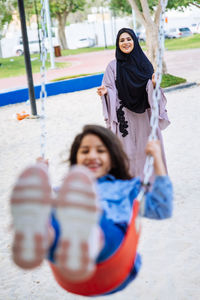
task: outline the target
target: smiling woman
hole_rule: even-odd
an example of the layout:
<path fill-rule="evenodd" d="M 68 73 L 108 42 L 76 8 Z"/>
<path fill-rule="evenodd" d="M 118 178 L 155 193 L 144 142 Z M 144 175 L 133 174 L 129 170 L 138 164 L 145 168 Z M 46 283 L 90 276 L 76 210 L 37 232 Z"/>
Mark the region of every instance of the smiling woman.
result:
<path fill-rule="evenodd" d="M 152 104 L 152 96 L 155 85 L 154 72 L 153 66 L 141 48 L 134 31 L 128 28 L 123 28 L 118 33 L 116 41 L 116 50 L 115 55 L 116 59 L 110 62 L 107 67 L 104 75 L 102 84 L 97 90 L 98 95 L 102 97 L 103 112 L 107 127 L 113 131 L 118 136 L 122 143 L 125 151 L 129 159 L 130 169 L 131 176 L 143 176 L 143 171 L 145 160 L 145 148 L 150 131 L 150 120 Z M 159 121 L 158 136 L 161 141 L 163 159 L 166 165 L 162 139 L 161 130 L 167 127 L 169 123 L 165 107 L 166 103 L 166 99 L 161 88 L 161 97 L 159 111 L 160 112 Z"/>
<path fill-rule="evenodd" d="M 124 53 L 129 53 L 133 50 L 134 46 L 134 42 L 131 36 L 126 32 L 125 32 L 121 34 L 119 40 L 119 46 L 120 50 Z"/>

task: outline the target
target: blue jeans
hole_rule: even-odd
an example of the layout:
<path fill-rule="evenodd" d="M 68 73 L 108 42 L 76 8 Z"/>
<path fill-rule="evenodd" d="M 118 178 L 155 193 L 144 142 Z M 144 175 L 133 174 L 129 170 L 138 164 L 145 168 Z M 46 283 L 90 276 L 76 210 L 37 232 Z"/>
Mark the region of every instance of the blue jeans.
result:
<path fill-rule="evenodd" d="M 99 224 L 104 234 L 104 246 L 96 260 L 97 263 L 103 262 L 115 253 L 115 252 L 120 246 L 125 236 L 127 229 L 127 223 L 115 223 L 111 220 L 107 219 L 106 215 L 107 214 L 103 213 L 100 220 Z M 51 224 L 55 231 L 55 238 L 53 243 L 49 251 L 48 260 L 53 263 L 55 262 L 54 255 L 55 250 L 57 246 L 60 235 L 60 227 L 58 222 L 56 218 L 56 212 L 54 209 L 51 214 Z M 133 280 L 134 280 L 140 268 L 141 264 L 141 258 L 139 254 L 137 254 L 135 262 L 131 271 L 129 275 L 123 283 L 111 292 L 104 294 L 106 295 L 114 293 L 123 289 Z"/>
<path fill-rule="evenodd" d="M 108 220 L 105 215 L 105 212 L 101 217 L 100 222 L 100 226 L 104 234 L 104 246 L 96 260 L 98 264 L 99 263 L 104 261 L 112 255 L 118 248 L 123 240 L 124 236 L 126 232 L 127 225 L 125 223 L 119 224 L 115 224 L 112 220 Z M 53 243 L 50 249 L 48 259 L 52 262 L 54 262 L 54 253 L 57 246 L 60 235 L 60 226 L 56 218 L 56 212 L 54 209 L 51 214 L 51 218 L 50 222 L 52 227 L 54 228 L 55 234 L 55 238 Z"/>

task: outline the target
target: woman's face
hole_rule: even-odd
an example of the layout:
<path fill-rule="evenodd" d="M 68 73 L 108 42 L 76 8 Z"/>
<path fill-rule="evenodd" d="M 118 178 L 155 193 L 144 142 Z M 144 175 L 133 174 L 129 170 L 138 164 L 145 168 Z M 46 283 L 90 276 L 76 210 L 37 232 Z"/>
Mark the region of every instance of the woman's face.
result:
<path fill-rule="evenodd" d="M 126 32 L 125 32 L 121 34 L 119 38 L 119 47 L 122 52 L 128 54 L 134 49 L 134 42 L 131 36 L 131 35 Z"/>
<path fill-rule="evenodd" d="M 111 160 L 109 152 L 107 148 L 104 144 L 99 137 L 93 134 L 89 134 L 82 138 L 82 140 L 80 146 L 77 153 L 77 164 L 83 165 L 89 168 L 90 170 L 94 175 L 96 179 L 108 174 L 111 168 Z"/>

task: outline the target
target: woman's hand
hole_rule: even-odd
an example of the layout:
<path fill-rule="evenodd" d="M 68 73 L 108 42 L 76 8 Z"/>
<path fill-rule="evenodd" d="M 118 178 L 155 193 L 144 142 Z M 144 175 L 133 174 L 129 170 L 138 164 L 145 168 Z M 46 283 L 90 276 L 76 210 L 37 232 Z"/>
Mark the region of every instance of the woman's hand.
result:
<path fill-rule="evenodd" d="M 163 176 L 166 175 L 166 171 L 164 163 L 162 157 L 161 147 L 160 142 L 159 140 L 153 140 L 148 142 L 146 146 L 146 153 L 147 155 L 151 155 L 154 159 L 154 166 L 155 174 L 159 176 Z"/>
<path fill-rule="evenodd" d="M 97 93 L 99 96 L 103 96 L 107 94 L 107 92 L 108 92 L 106 87 L 103 85 L 101 85 L 101 86 L 97 88 Z"/>
<path fill-rule="evenodd" d="M 155 77 L 155 73 L 152 74 L 152 80 L 153 86 L 155 89 L 156 84 Z"/>

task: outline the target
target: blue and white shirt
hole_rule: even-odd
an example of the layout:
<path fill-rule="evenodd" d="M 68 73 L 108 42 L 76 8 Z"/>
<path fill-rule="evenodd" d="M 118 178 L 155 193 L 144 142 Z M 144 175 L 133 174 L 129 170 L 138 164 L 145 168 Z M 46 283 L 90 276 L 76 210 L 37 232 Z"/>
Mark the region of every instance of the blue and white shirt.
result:
<path fill-rule="evenodd" d="M 107 218 L 112 220 L 116 223 L 124 222 L 128 223 L 131 216 L 133 201 L 137 196 L 141 187 L 141 182 L 139 177 L 128 180 L 117 179 L 109 174 L 103 177 L 102 177 L 97 180 L 97 188 L 100 198 L 101 208 L 105 211 Z M 146 194 L 145 198 L 144 217 L 155 219 L 163 219 L 171 217 L 172 213 L 172 209 L 173 191 L 172 184 L 168 176 L 157 176 L 155 180 L 151 191 Z"/>

